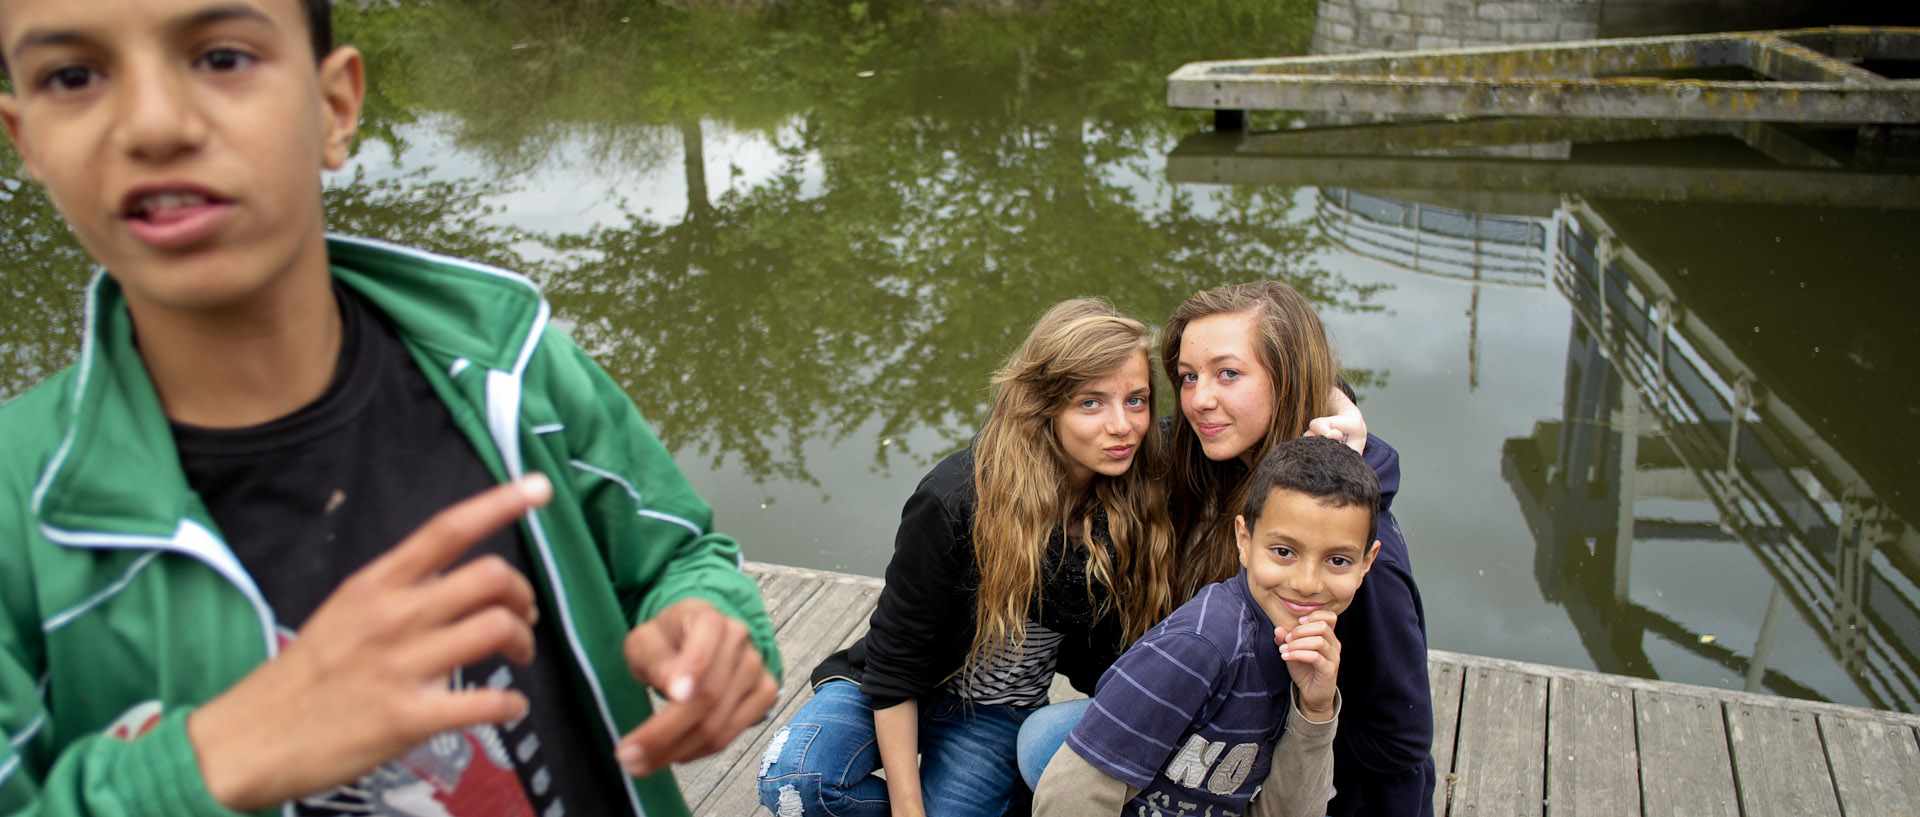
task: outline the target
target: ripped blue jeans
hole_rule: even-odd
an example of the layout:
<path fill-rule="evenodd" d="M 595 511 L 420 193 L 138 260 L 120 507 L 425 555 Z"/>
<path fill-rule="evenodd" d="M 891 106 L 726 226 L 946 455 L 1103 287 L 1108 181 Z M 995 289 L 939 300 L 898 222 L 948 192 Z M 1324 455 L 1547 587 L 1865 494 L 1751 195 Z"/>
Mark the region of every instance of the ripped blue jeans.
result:
<path fill-rule="evenodd" d="M 885 780 L 873 774 L 880 768 L 871 700 L 850 681 L 834 680 L 821 684 L 787 724 L 775 733 L 762 756 L 758 779 L 761 802 L 777 817 L 886 817 L 891 814 Z M 943 817 L 1000 817 L 1010 811 L 1024 815 L 1030 794 L 1022 782 L 1014 758 L 1019 725 L 1035 710 L 1002 705 L 971 705 L 944 690 L 933 699 L 921 703 L 919 733 L 921 787 L 926 813 Z"/>

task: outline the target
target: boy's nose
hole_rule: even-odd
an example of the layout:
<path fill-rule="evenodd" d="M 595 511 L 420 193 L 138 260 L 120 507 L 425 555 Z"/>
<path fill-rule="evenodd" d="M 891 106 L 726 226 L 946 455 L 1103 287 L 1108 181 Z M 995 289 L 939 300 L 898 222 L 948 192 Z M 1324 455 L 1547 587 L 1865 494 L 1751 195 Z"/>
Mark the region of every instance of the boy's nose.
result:
<path fill-rule="evenodd" d="M 1318 597 L 1323 589 L 1323 584 L 1317 571 L 1310 566 L 1292 571 L 1288 578 L 1288 586 L 1290 591 L 1295 594 L 1295 598 L 1304 600 Z"/>
<path fill-rule="evenodd" d="M 164 160 L 195 147 L 206 137 L 206 123 L 196 109 L 188 80 L 170 71 L 130 67 L 123 71 L 119 91 L 120 114 L 115 131 L 118 147 L 127 154 L 149 160 Z"/>

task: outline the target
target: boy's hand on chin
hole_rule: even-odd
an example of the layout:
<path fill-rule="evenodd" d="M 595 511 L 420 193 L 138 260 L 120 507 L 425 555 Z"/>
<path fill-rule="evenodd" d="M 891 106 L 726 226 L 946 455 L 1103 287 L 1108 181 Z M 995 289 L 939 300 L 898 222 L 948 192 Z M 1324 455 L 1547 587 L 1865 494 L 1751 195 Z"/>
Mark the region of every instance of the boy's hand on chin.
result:
<path fill-rule="evenodd" d="M 630 632 L 623 646 L 630 670 L 638 680 L 663 692 L 668 700 L 637 728 L 623 737 L 617 748 L 617 759 L 629 775 L 648 775 L 670 764 L 699 758 L 721 749 L 745 729 L 765 716 L 777 698 L 779 687 L 768 671 L 743 622 L 720 612 L 704 599 L 688 598 L 676 602 Z"/>
<path fill-rule="evenodd" d="M 480 493 L 437 514 L 401 543 L 348 578 L 316 609 L 284 652 L 193 713 L 186 724 L 208 791 L 224 806 L 237 811 L 254 812 L 352 780 L 436 734 L 469 725 L 510 721 L 525 714 L 528 703 L 519 692 L 486 688 L 451 690 L 446 680 L 454 670 L 495 653 L 522 664 L 534 656 L 533 622 L 538 615 L 534 593 L 526 578 L 496 557 L 479 558 L 449 573 L 440 573 L 476 542 L 548 500 L 552 485 L 536 475 Z"/>
<path fill-rule="evenodd" d="M 1300 712 L 1311 721 L 1323 722 L 1336 715 L 1335 698 L 1341 645 L 1334 633 L 1337 615 L 1327 610 L 1315 610 L 1301 619 L 1291 632 L 1279 626 L 1275 628 L 1275 640 L 1295 685 Z"/>

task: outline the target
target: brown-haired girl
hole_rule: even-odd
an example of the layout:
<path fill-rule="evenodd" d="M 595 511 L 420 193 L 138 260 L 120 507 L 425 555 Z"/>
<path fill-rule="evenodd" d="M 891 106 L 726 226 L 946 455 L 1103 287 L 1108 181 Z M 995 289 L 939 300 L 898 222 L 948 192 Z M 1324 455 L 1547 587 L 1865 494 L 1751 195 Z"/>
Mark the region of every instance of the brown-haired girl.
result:
<path fill-rule="evenodd" d="M 1430 754 L 1432 731 L 1423 612 L 1405 541 L 1389 507 L 1399 483 L 1398 455 L 1383 441 L 1357 428 L 1311 419 L 1340 387 L 1333 351 L 1312 305 L 1284 282 L 1262 281 L 1203 291 L 1178 306 L 1164 333 L 1163 364 L 1178 393 L 1180 410 L 1172 420 L 1170 479 L 1171 512 L 1181 553 L 1177 587 L 1181 601 L 1205 584 L 1235 576 L 1238 566 L 1232 520 L 1245 503 L 1252 464 L 1279 442 L 1311 432 L 1344 439 L 1361 451 L 1380 479 L 1379 556 L 1338 626 L 1344 656 L 1339 683 L 1345 707 L 1334 743 L 1336 796 L 1329 807 L 1331 814 L 1431 815 L 1434 769 Z"/>
<path fill-rule="evenodd" d="M 1056 671 L 1086 693 L 1126 646 L 1174 608 L 1172 530 L 1166 514 L 1161 434 L 1154 428 L 1151 330 L 1101 301 L 1080 298 L 1050 308 L 995 377 L 992 413 L 968 449 L 947 457 L 926 475 L 906 504 L 884 587 L 865 637 L 813 670 L 814 695 L 771 740 L 760 765 L 761 802 L 777 814 L 998 816 L 1025 793 L 1012 759 L 1018 727 L 1046 698 Z"/>

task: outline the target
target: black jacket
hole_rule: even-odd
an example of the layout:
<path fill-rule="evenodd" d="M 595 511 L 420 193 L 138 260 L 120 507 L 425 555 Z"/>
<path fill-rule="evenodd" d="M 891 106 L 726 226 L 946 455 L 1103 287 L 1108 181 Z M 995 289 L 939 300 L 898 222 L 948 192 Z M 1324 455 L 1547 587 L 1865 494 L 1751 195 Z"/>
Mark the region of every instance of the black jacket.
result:
<path fill-rule="evenodd" d="M 1433 718 L 1428 678 L 1423 606 L 1413 577 L 1407 544 L 1389 507 L 1398 489 L 1400 470 L 1397 452 L 1382 440 L 1370 435 L 1364 458 L 1380 478 L 1381 506 L 1378 516 L 1379 555 L 1337 625 L 1342 659 L 1338 683 L 1343 698 L 1340 725 L 1334 740 L 1335 795 L 1328 809 L 1333 817 L 1356 815 L 1431 817 L 1436 774 L 1431 752 Z"/>
<path fill-rule="evenodd" d="M 824 659 L 810 674 L 813 686 L 836 677 L 856 681 L 878 709 L 929 696 L 964 667 L 975 630 L 974 607 L 978 576 L 971 536 L 976 507 L 971 449 L 946 456 L 922 480 L 905 504 L 892 558 L 885 573 L 885 585 L 870 619 L 869 632 L 853 645 Z M 1062 636 L 1056 672 L 1066 675 L 1075 688 L 1091 695 L 1100 676 L 1122 653 L 1124 633 L 1117 610 L 1096 611 L 1085 587 L 1086 550 L 1066 548 L 1063 533 L 1056 529 L 1049 538 L 1041 592 L 1030 606 L 1028 615 Z M 1104 517 L 1096 513 L 1092 530 L 1096 541 L 1113 553 Z"/>

